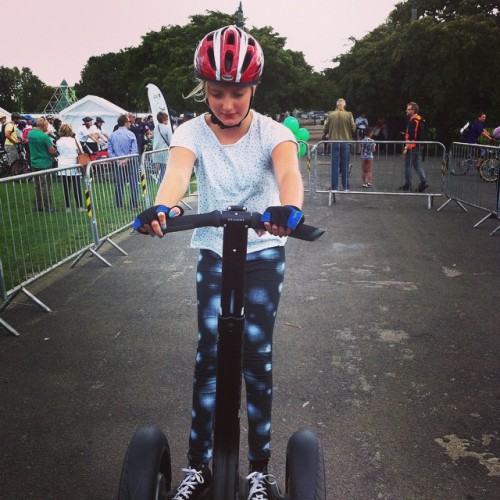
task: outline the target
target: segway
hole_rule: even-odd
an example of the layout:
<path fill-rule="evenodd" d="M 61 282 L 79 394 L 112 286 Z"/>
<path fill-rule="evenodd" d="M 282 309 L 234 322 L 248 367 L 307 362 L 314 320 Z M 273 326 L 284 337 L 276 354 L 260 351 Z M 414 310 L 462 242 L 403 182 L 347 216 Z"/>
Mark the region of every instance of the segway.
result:
<path fill-rule="evenodd" d="M 246 482 L 239 474 L 240 413 L 241 395 L 242 352 L 245 316 L 244 311 L 245 269 L 247 252 L 248 230 L 264 228 L 260 213 L 247 211 L 243 206 L 234 206 L 223 212 L 218 211 L 169 219 L 168 226 L 164 233 L 189 230 L 201 227 L 223 227 L 223 241 L 221 307 L 218 322 L 218 334 L 216 392 L 214 431 L 212 484 L 207 499 L 216 500 L 244 500 L 248 494 Z M 165 434 L 155 426 L 146 426 L 138 429 L 130 441 L 123 464 L 118 500 L 155 500 L 171 498 L 171 462 L 169 446 Z M 325 476 L 323 455 L 316 434 L 311 429 L 302 429 L 293 434 L 287 445 L 285 493 L 281 492 L 277 485 L 272 486 L 272 496 L 277 500 L 326 500 Z M 291 233 L 292 237 L 307 241 L 315 241 L 325 232 L 321 229 L 303 224 Z"/>

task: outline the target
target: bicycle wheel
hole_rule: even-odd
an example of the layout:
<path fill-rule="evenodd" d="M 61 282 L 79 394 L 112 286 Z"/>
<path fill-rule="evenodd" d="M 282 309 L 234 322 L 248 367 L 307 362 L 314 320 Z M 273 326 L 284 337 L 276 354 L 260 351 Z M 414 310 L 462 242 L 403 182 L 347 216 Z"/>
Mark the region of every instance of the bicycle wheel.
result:
<path fill-rule="evenodd" d="M 461 158 L 456 160 L 455 165 L 454 167 L 449 170 L 452 175 L 459 176 L 465 175 L 468 171 L 470 167 L 473 163 L 473 159 L 467 158 Z"/>
<path fill-rule="evenodd" d="M 123 465 L 118 496 L 118 500 L 166 500 L 168 492 L 171 487 L 171 466 L 170 451 L 167 439 L 164 434 L 158 427 L 153 426 L 141 427 L 136 431 L 129 444 Z"/>
<path fill-rule="evenodd" d="M 309 429 L 303 429 L 294 433 L 288 442 L 286 462 L 286 490 L 289 500 L 326 500 L 326 488 L 324 458 L 319 442 L 315 433 Z"/>
<path fill-rule="evenodd" d="M 479 171 L 481 177 L 483 181 L 489 182 L 493 182 L 497 181 L 499 173 L 499 169 L 500 161 L 494 158 L 490 158 L 483 161 L 480 166 Z"/>

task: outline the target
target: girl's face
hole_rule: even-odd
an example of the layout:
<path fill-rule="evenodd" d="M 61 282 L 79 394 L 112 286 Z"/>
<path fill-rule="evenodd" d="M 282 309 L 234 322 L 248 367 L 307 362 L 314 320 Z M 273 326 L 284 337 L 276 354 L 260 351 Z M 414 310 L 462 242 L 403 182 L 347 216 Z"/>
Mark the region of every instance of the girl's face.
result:
<path fill-rule="evenodd" d="M 217 118 L 227 126 L 235 125 L 242 121 L 248 112 L 252 95 L 252 87 L 248 86 L 244 87 L 214 83 L 208 83 L 206 87 L 206 99 L 210 108 Z"/>

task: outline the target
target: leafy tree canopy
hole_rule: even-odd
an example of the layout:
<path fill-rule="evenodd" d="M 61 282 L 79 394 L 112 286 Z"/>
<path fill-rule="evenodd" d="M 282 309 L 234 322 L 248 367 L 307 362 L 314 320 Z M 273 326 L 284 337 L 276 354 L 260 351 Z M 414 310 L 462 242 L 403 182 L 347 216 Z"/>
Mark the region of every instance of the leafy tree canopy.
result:
<path fill-rule="evenodd" d="M 354 40 L 351 50 L 334 60 L 338 66 L 324 73 L 328 79 L 336 83 L 342 95 L 358 110 L 363 110 L 372 116 L 400 116 L 403 121 L 405 104 L 410 101 L 416 101 L 428 122 L 439 131 L 439 139 L 446 143 L 456 138 L 456 132 L 464 122 L 483 110 L 487 113 L 489 124 L 500 122 L 500 98 L 496 89 L 500 71 L 490 48 L 496 48 L 499 38 L 498 13 L 490 2 L 428 0 L 416 2 L 420 16 L 417 21 L 410 22 L 411 2 L 399 3 L 386 22 L 360 40 Z M 471 11 L 474 15 L 464 15 Z"/>
<path fill-rule="evenodd" d="M 498 0 L 409 0 L 397 4 L 387 21 L 359 40 L 352 38 L 352 48 L 332 61 L 332 67 L 318 74 L 306 61 L 303 53 L 285 49 L 286 40 L 269 26 L 246 28 L 260 41 L 265 54 L 264 74 L 253 104 L 256 109 L 271 116 L 296 109 L 332 109 L 337 98 L 345 97 L 354 113 L 366 112 L 371 119 L 383 116 L 403 121 L 406 102 L 417 101 L 430 127 L 437 129 L 437 137 L 445 144 L 455 138 L 454 134 L 466 120 L 483 110 L 488 116 L 487 125 L 495 126 L 500 123 L 500 97 L 496 88 L 500 71 L 494 55 L 500 37 Z M 149 108 L 146 89 L 147 83 L 155 83 L 163 92 L 170 107 L 180 113 L 187 111 L 204 111 L 207 105 L 182 98 L 194 88 L 193 57 L 196 44 L 205 34 L 222 26 L 235 23 L 238 15 L 207 10 L 205 15 L 193 15 L 185 26 L 170 25 L 144 35 L 139 46 L 89 58 L 75 91 L 79 97 L 89 94 L 99 95 L 129 110 L 144 111 Z M 0 68 L 0 103 L 5 109 L 21 111 L 41 111 L 55 90 L 46 86 L 27 68 Z"/>
<path fill-rule="evenodd" d="M 24 67 L 20 70 L 18 67 L 10 68 L 0 66 L 0 102 L 2 107 L 10 111 L 15 111 L 20 113 L 41 111 L 46 103 L 46 96 L 50 94 L 51 90 L 38 77 L 33 74 L 29 68 Z"/>
<path fill-rule="evenodd" d="M 200 112 L 206 110 L 206 104 L 184 99 L 182 95 L 187 95 L 195 85 L 193 66 L 193 57 L 196 44 L 206 34 L 223 26 L 235 23 L 236 14 L 230 15 L 215 11 L 207 11 L 207 15 L 193 15 L 186 26 L 171 25 L 154 32 L 150 32 L 142 37 L 142 43 L 137 47 L 126 49 L 117 54 L 107 54 L 90 58 L 82 73 L 81 83 L 76 88 L 78 95 L 96 94 L 106 98 L 126 109 L 145 110 L 149 107 L 145 86 L 149 83 L 155 83 L 162 91 L 170 107 L 180 113 L 187 110 Z M 318 108 L 325 107 L 334 84 L 329 83 L 306 62 L 303 53 L 284 49 L 286 39 L 278 35 L 272 27 L 246 29 L 258 39 L 265 53 L 265 62 L 263 79 L 255 98 L 254 107 L 260 111 L 272 115 L 297 108 Z"/>

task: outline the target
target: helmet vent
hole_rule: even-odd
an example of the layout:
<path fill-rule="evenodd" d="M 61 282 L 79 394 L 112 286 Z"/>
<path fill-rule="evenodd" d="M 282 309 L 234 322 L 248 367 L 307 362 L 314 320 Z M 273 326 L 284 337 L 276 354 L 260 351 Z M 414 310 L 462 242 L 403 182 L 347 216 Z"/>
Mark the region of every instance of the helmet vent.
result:
<path fill-rule="evenodd" d="M 227 38 L 227 44 L 230 45 L 235 45 L 235 40 L 234 33 L 230 33 Z"/>
<path fill-rule="evenodd" d="M 245 73 L 249 66 L 252 60 L 252 54 L 248 52 L 247 52 L 244 59 L 241 69 L 241 73 Z"/>
<path fill-rule="evenodd" d="M 210 65 L 215 71 L 216 65 L 213 48 L 211 46 L 207 51 L 207 53 Z"/>
<path fill-rule="evenodd" d="M 228 52 L 230 53 L 226 53 L 225 58 L 225 71 L 229 73 L 231 71 L 233 63 L 233 58 L 234 60 L 233 53 Z"/>

